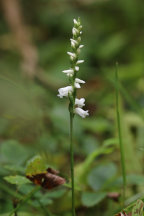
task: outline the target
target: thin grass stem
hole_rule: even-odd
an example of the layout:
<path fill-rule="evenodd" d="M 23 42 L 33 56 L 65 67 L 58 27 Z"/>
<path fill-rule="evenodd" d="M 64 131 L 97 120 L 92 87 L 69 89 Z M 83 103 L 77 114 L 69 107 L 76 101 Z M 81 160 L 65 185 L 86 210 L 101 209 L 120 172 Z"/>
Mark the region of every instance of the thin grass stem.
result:
<path fill-rule="evenodd" d="M 116 107 L 117 123 L 118 129 L 119 143 L 120 147 L 121 161 L 122 172 L 123 182 L 123 207 L 125 202 L 126 188 L 126 176 L 125 161 L 124 148 L 122 140 L 121 127 L 120 119 L 119 104 L 119 86 L 118 71 L 118 63 L 116 63 L 115 77 L 116 85 L 117 86 L 116 89 Z"/>
<path fill-rule="evenodd" d="M 75 191 L 74 186 L 74 158 L 73 143 L 73 117 L 71 113 L 70 114 L 70 154 L 71 170 L 71 180 L 72 196 L 72 216 L 75 216 L 75 198 L 74 189 Z"/>

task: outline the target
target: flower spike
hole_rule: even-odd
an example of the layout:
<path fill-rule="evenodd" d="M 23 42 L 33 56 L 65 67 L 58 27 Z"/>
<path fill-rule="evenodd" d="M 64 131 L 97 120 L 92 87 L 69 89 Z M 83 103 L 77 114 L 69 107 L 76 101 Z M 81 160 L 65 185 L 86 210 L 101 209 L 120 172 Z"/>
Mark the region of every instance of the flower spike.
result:
<path fill-rule="evenodd" d="M 83 60 L 79 60 L 79 56 L 81 51 L 81 49 L 85 45 L 80 44 L 81 42 L 82 26 L 80 20 L 80 18 L 76 19 L 73 20 L 74 24 L 74 26 L 72 29 L 72 38 L 70 39 L 71 45 L 71 51 L 66 53 L 70 56 L 70 62 L 71 64 L 70 69 L 65 70 L 61 71 L 66 74 L 69 78 L 69 86 L 67 86 L 63 88 L 59 88 L 58 91 L 58 97 L 62 98 L 64 97 L 68 97 L 69 99 L 69 103 L 70 123 L 70 155 L 71 161 L 70 159 L 71 165 L 71 185 L 72 191 L 71 189 L 72 195 L 72 216 L 75 216 L 75 198 L 74 179 L 74 160 L 73 141 L 73 121 L 75 114 L 77 114 L 83 118 L 84 118 L 89 115 L 88 110 L 84 110 L 81 108 L 85 106 L 85 99 L 83 98 L 78 99 L 77 96 L 77 89 L 81 88 L 80 84 L 84 84 L 86 82 L 78 78 L 76 78 L 79 70 L 79 66 L 77 66 L 85 61 Z"/>
<path fill-rule="evenodd" d="M 77 108 L 75 108 L 75 113 L 79 115 L 83 118 L 84 118 L 89 115 L 88 110 L 86 110 L 86 111 L 79 107 Z"/>
<path fill-rule="evenodd" d="M 70 58 L 71 66 L 69 69 L 61 71 L 66 74 L 69 78 L 70 85 L 66 87 L 62 88 L 61 88 L 57 91 L 59 92 L 58 97 L 62 98 L 65 97 L 69 97 L 70 103 L 70 105 L 69 106 L 71 115 L 74 116 L 74 114 L 78 114 L 79 115 L 83 118 L 87 116 L 88 115 L 88 111 L 84 111 L 82 108 L 85 104 L 85 100 L 84 98 L 78 99 L 76 97 L 77 89 L 81 88 L 81 84 L 83 84 L 86 82 L 78 78 L 76 78 L 76 76 L 79 71 L 79 67 L 78 65 L 83 63 L 85 61 L 79 59 L 79 55 L 81 51 L 81 49 L 85 46 L 81 44 L 81 42 L 82 26 L 79 18 L 77 19 L 73 19 L 74 25 L 72 29 L 72 38 L 70 38 L 71 47 L 71 51 L 69 52 L 68 50 L 67 54 L 68 54 Z"/>

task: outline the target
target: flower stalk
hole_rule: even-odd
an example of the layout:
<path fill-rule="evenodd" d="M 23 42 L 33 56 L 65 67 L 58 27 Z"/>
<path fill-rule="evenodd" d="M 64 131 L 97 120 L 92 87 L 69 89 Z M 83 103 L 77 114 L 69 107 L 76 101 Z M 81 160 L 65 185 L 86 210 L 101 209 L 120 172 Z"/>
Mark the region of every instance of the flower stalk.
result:
<path fill-rule="evenodd" d="M 119 86 L 118 71 L 118 63 L 116 63 L 115 77 L 116 87 L 116 108 L 117 124 L 118 129 L 119 143 L 120 147 L 121 161 L 122 172 L 123 184 L 123 195 L 122 199 L 123 197 L 122 203 L 123 207 L 124 207 L 126 192 L 126 175 L 125 160 L 125 155 L 123 143 L 122 137 L 121 126 L 120 116 L 119 105 Z"/>
<path fill-rule="evenodd" d="M 79 99 L 75 96 L 77 96 L 77 89 L 81 88 L 81 84 L 83 84 L 86 82 L 76 77 L 79 70 L 79 64 L 83 63 L 85 61 L 83 60 L 79 60 L 79 56 L 80 52 L 84 45 L 80 44 L 81 42 L 82 26 L 80 20 L 80 18 L 72 20 L 74 21 L 74 26 L 72 29 L 72 38 L 70 39 L 71 45 L 71 51 L 66 53 L 69 55 L 70 59 L 70 68 L 61 72 L 65 73 L 68 76 L 69 80 L 69 86 L 67 86 L 63 88 L 58 89 L 59 94 L 58 95 L 59 98 L 68 97 L 69 99 L 69 103 L 70 123 L 70 151 L 71 171 L 71 177 L 72 197 L 72 216 L 75 216 L 75 204 L 74 185 L 74 157 L 73 138 L 73 121 L 75 114 L 77 114 L 84 118 L 89 115 L 88 110 L 83 110 L 82 107 L 85 106 L 85 99 L 83 98 Z"/>

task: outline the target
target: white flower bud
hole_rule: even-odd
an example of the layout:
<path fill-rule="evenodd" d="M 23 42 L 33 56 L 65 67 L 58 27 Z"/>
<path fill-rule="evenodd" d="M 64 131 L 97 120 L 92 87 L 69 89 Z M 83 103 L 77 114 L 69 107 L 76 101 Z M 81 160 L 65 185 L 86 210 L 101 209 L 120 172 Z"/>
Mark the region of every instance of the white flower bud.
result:
<path fill-rule="evenodd" d="M 75 25 L 79 25 L 78 21 L 75 19 L 73 19 L 73 21 Z"/>
<path fill-rule="evenodd" d="M 76 105 L 81 108 L 81 107 L 85 106 L 85 99 L 84 98 L 78 99 L 76 97 L 75 101 L 75 105 Z"/>
<path fill-rule="evenodd" d="M 77 79 L 76 77 L 75 82 L 84 84 L 86 82 L 82 80 L 78 78 Z"/>
<path fill-rule="evenodd" d="M 84 60 L 78 60 L 76 64 L 80 64 L 84 62 Z"/>
<path fill-rule="evenodd" d="M 84 45 L 80 45 L 79 47 L 80 49 L 84 47 Z"/>
<path fill-rule="evenodd" d="M 74 36 L 77 36 L 78 33 L 79 35 L 79 31 L 74 27 L 73 26 L 72 33 Z"/>
<path fill-rule="evenodd" d="M 74 86 L 75 84 L 75 88 L 81 88 L 80 84 L 84 84 L 86 82 L 82 80 L 81 80 L 77 78 L 75 80 Z"/>
<path fill-rule="evenodd" d="M 72 40 L 71 42 L 71 47 L 74 48 L 75 48 L 75 44 Z"/>
<path fill-rule="evenodd" d="M 72 39 L 70 39 L 71 43 L 71 47 L 74 48 L 75 48 L 78 43 L 76 40 Z"/>
<path fill-rule="evenodd" d="M 69 69 L 67 70 L 63 70 L 62 72 L 67 74 L 67 76 L 73 76 L 74 72 L 74 70 L 73 69 Z"/>
<path fill-rule="evenodd" d="M 81 37 L 78 37 L 77 40 L 79 44 L 81 41 Z"/>
<path fill-rule="evenodd" d="M 58 90 L 59 94 L 57 96 L 61 98 L 63 98 L 65 95 L 67 97 L 69 93 L 72 93 L 73 91 L 73 87 L 71 86 L 66 86 L 68 87 L 60 88 Z"/>
<path fill-rule="evenodd" d="M 86 110 L 86 111 L 79 107 L 78 107 L 76 108 L 75 109 L 75 113 L 79 115 L 83 118 L 84 118 L 89 115 L 88 110 Z"/>
<path fill-rule="evenodd" d="M 77 41 L 73 39 L 71 39 L 69 40 L 73 42 L 73 43 L 77 44 Z"/>
<path fill-rule="evenodd" d="M 75 66 L 75 70 L 78 71 L 79 71 L 79 66 Z"/>
<path fill-rule="evenodd" d="M 73 58 L 76 58 L 76 54 L 71 52 L 67 52 L 68 55 Z"/>

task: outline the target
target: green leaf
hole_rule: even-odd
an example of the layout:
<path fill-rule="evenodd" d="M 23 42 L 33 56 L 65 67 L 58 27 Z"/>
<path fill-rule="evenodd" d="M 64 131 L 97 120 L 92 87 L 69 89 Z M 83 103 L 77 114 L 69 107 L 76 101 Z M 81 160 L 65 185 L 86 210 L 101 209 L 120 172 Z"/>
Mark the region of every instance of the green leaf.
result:
<path fill-rule="evenodd" d="M 36 200 L 32 200 L 33 207 L 34 205 L 37 209 L 40 205 L 40 204 L 41 203 L 44 207 L 45 206 L 49 205 L 53 203 L 53 200 L 48 198 L 41 198 L 40 201 L 40 203 L 39 202 Z"/>
<path fill-rule="evenodd" d="M 48 172 L 46 170 L 47 167 L 46 166 L 45 160 L 40 156 L 38 155 L 32 158 L 32 159 L 27 162 L 26 173 L 26 175 L 30 176 L 35 175 L 40 173 L 44 173 Z"/>
<path fill-rule="evenodd" d="M 144 181 L 144 176 L 142 175 L 130 174 L 128 175 L 127 176 L 127 185 L 143 185 Z M 123 183 L 123 181 L 122 177 L 118 177 L 113 183 L 113 185 L 118 187 L 122 187 Z"/>
<path fill-rule="evenodd" d="M 59 198 L 65 194 L 66 190 L 64 189 L 58 189 L 60 190 L 51 191 L 48 193 L 42 196 L 44 197 L 53 198 L 54 199 Z"/>
<path fill-rule="evenodd" d="M 101 57 L 103 59 L 109 59 L 111 56 L 111 58 L 115 56 L 116 54 L 120 52 L 123 47 L 127 42 L 127 39 L 125 35 L 121 33 L 117 33 L 112 35 L 103 42 L 105 44 L 101 44 L 99 51 L 99 57 Z"/>
<path fill-rule="evenodd" d="M 92 164 L 97 157 L 103 154 L 109 154 L 114 151 L 114 147 L 113 145 L 109 146 L 110 145 L 106 145 L 102 147 L 95 150 L 95 151 L 88 155 L 88 156 L 85 160 L 85 161 L 77 165 L 75 169 L 76 177 L 77 175 L 76 182 L 79 184 L 86 183 L 86 179 L 90 169 L 91 169 Z"/>
<path fill-rule="evenodd" d="M 22 166 L 18 165 L 14 164 L 16 165 L 10 164 L 2 166 L 7 170 L 13 172 L 21 172 L 19 173 L 24 174 L 25 172 L 25 168 Z"/>
<path fill-rule="evenodd" d="M 116 164 L 110 163 L 109 164 L 103 165 L 100 166 L 93 169 L 92 170 L 88 176 L 88 181 L 89 187 L 90 185 L 92 189 L 96 191 L 101 189 L 103 187 L 116 175 L 117 169 L 115 165 Z"/>
<path fill-rule="evenodd" d="M 5 180 L 11 184 L 21 185 L 31 183 L 26 177 L 18 175 L 14 175 L 16 176 L 8 176 L 4 177 Z"/>
<path fill-rule="evenodd" d="M 137 200 L 136 204 L 135 205 L 132 210 L 132 216 L 143 216 L 143 212 L 144 204 L 142 200 Z"/>
<path fill-rule="evenodd" d="M 84 119 L 86 120 L 82 122 L 83 127 L 86 129 L 92 131 L 90 132 L 98 133 L 102 133 L 107 130 L 107 131 L 111 131 L 112 130 L 112 126 L 109 121 L 104 118 L 100 118 L 100 117 L 96 119 Z"/>
<path fill-rule="evenodd" d="M 29 155 L 29 153 L 24 146 L 23 146 L 18 142 L 14 140 L 8 140 L 10 141 L 6 141 L 1 144 L 0 151 L 1 156 L 0 161 L 7 163 L 13 164 L 17 164 L 17 166 L 25 162 L 26 158 L 27 159 Z"/>
<path fill-rule="evenodd" d="M 97 204 L 103 200 L 106 196 L 106 193 L 104 192 L 93 193 L 91 192 L 84 192 L 82 195 L 82 204 L 87 207 L 91 207 Z"/>

